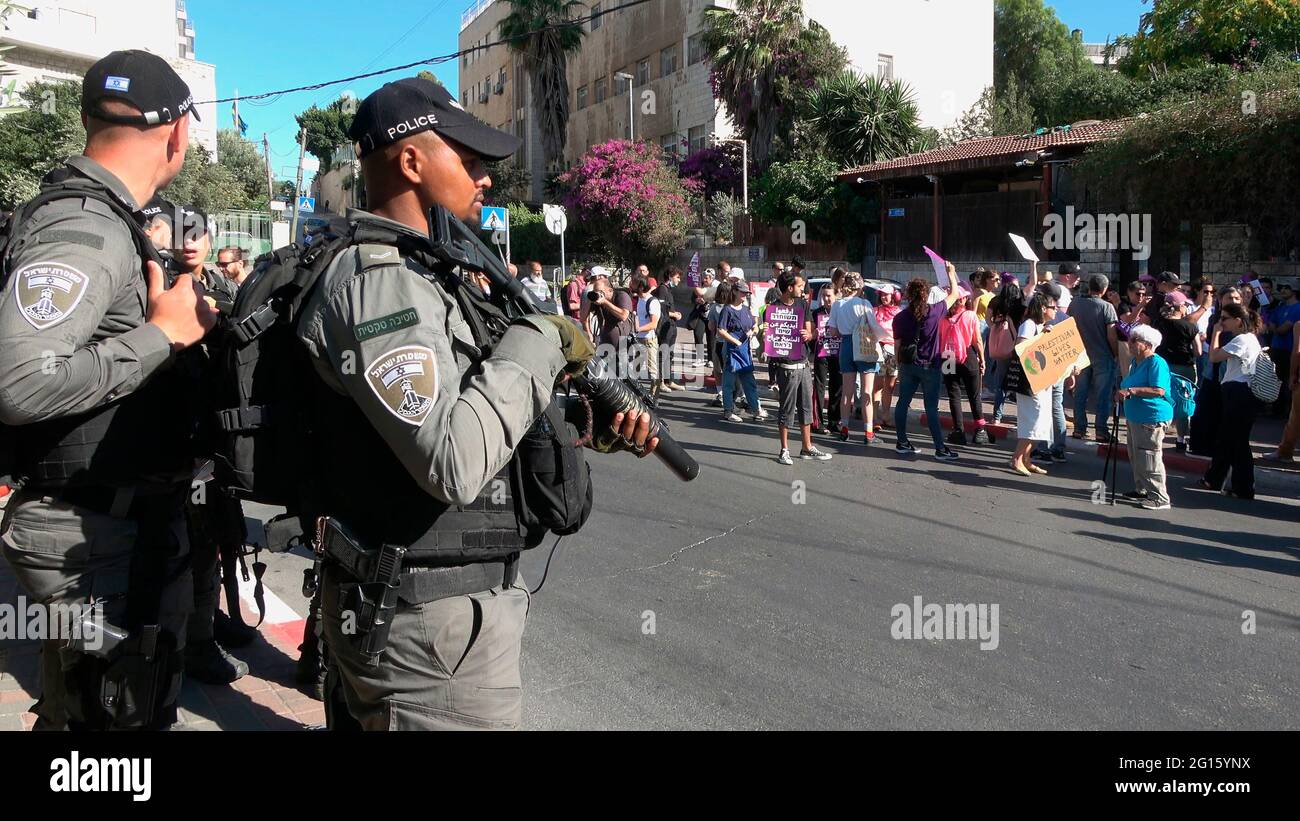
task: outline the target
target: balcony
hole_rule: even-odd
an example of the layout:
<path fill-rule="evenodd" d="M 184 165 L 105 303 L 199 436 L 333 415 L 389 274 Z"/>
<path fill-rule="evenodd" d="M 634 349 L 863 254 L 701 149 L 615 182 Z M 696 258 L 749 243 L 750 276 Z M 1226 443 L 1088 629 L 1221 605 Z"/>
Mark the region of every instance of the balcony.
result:
<path fill-rule="evenodd" d="M 474 4 L 464 11 L 461 16 L 461 20 L 460 31 L 464 31 L 469 25 L 491 5 L 494 0 L 477 0 Z"/>

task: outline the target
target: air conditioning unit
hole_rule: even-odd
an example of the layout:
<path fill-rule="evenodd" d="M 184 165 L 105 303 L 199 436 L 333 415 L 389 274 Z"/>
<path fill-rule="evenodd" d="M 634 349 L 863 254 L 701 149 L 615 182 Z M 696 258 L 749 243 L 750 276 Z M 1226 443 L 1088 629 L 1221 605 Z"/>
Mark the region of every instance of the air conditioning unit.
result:
<path fill-rule="evenodd" d="M 501 95 L 504 93 L 505 85 L 503 81 L 498 81 L 495 86 L 493 90 L 496 95 Z"/>
<path fill-rule="evenodd" d="M 485 90 L 480 93 L 479 98 L 479 103 L 484 104 L 489 101 L 490 96 L 489 91 Z"/>

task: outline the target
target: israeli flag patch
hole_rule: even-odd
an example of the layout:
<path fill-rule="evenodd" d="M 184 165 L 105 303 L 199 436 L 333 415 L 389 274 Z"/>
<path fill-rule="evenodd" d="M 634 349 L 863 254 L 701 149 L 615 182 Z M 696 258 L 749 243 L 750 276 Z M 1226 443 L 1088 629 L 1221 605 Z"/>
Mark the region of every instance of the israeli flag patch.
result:
<path fill-rule="evenodd" d="M 105 89 L 126 93 L 129 92 L 131 82 L 130 78 L 114 76 L 107 76 L 105 83 Z"/>

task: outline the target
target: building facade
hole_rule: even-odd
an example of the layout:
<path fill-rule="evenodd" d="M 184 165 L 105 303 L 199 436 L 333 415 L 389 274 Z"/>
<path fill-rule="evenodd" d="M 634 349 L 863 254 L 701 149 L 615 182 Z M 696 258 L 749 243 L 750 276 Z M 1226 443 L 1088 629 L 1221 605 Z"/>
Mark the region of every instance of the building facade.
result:
<path fill-rule="evenodd" d="M 215 66 L 195 60 L 194 48 L 195 31 L 182 0 L 44 0 L 27 0 L 23 8 L 16 9 L 5 19 L 0 44 L 13 47 L 3 55 L 7 67 L 15 73 L 5 81 L 4 93 L 7 98 L 31 83 L 81 79 L 92 64 L 113 50 L 138 49 L 164 57 L 188 84 L 196 101 L 216 100 Z M 215 104 L 209 102 L 198 106 L 200 120 L 191 122 L 191 140 L 204 146 L 216 160 L 218 116 Z"/>

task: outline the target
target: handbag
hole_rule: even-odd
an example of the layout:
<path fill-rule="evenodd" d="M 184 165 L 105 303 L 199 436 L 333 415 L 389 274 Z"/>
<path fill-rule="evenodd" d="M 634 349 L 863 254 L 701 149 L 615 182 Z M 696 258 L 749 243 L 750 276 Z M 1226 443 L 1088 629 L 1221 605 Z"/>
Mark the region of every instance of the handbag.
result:
<path fill-rule="evenodd" d="M 1010 358 L 1003 384 L 1003 389 L 1012 391 L 1021 395 L 1030 396 L 1034 394 L 1019 358 L 1014 356 Z"/>
<path fill-rule="evenodd" d="M 1277 375 L 1275 363 L 1267 354 L 1267 349 L 1262 349 L 1256 359 L 1254 369 L 1249 381 L 1249 386 L 1252 394 L 1261 402 L 1267 405 L 1276 401 L 1281 394 L 1281 383 Z"/>
<path fill-rule="evenodd" d="M 752 372 L 754 367 L 749 341 L 745 339 L 740 345 L 727 344 L 728 351 L 727 372 L 738 374 Z"/>

